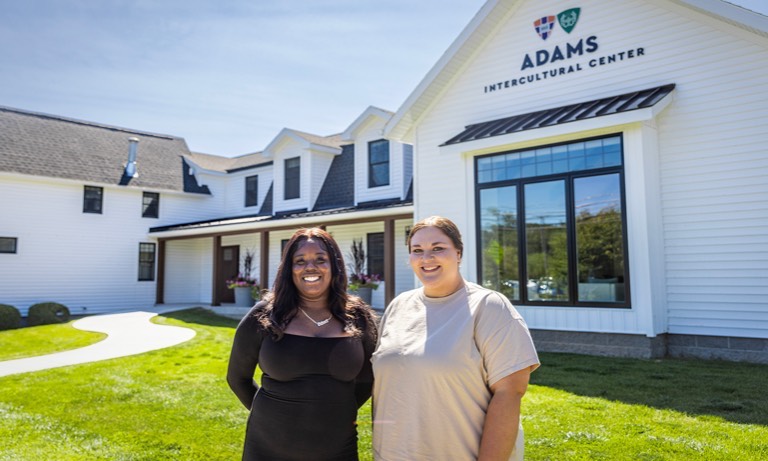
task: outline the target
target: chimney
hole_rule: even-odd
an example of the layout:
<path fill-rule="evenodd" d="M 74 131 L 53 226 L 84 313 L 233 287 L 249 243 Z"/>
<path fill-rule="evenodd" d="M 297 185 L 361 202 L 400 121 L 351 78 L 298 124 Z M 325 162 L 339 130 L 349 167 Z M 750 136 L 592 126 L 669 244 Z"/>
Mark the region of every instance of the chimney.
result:
<path fill-rule="evenodd" d="M 129 144 L 129 150 L 128 161 L 125 168 L 125 176 L 130 178 L 139 177 L 136 169 L 136 162 L 137 150 L 139 139 L 135 137 L 128 138 Z"/>

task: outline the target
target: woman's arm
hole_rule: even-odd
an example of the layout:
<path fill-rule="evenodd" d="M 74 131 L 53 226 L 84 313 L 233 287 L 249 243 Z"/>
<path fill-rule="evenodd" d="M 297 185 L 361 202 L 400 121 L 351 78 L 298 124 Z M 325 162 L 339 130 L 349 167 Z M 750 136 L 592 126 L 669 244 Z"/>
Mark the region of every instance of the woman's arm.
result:
<path fill-rule="evenodd" d="M 478 461 L 507 461 L 512 453 L 518 434 L 520 419 L 521 400 L 527 389 L 530 376 L 531 368 L 529 367 L 502 378 L 491 386 L 492 397 L 489 405 L 484 424 L 479 453 Z"/>
<path fill-rule="evenodd" d="M 256 319 L 249 313 L 238 326 L 235 334 L 227 372 L 227 381 L 231 389 L 246 408 L 250 410 L 253 399 L 258 389 L 258 385 L 253 378 L 258 361 L 260 348 L 264 333 L 258 326 Z"/>

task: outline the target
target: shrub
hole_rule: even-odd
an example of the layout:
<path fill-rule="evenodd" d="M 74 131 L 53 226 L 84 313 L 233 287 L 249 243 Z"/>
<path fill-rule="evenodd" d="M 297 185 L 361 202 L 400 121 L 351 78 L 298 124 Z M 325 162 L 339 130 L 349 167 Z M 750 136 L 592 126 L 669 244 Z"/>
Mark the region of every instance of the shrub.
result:
<path fill-rule="evenodd" d="M 44 302 L 33 305 L 29 309 L 27 323 L 30 326 L 63 323 L 68 321 L 70 317 L 70 312 L 68 308 L 61 304 L 53 302 Z"/>
<path fill-rule="evenodd" d="M 0 304 L 0 331 L 19 328 L 21 324 L 21 315 L 17 308 L 13 306 L 4 304 Z"/>

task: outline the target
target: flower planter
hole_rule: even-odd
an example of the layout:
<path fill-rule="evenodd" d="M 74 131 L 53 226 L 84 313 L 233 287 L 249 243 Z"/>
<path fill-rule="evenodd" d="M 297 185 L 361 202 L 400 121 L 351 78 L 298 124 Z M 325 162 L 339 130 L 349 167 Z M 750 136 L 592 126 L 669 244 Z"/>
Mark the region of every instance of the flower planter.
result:
<path fill-rule="evenodd" d="M 256 303 L 252 296 L 252 288 L 249 286 L 245 286 L 243 287 L 237 287 L 233 288 L 235 296 L 235 305 L 241 307 L 251 307 Z"/>
<path fill-rule="evenodd" d="M 372 301 L 372 288 L 368 287 L 361 287 L 356 290 L 351 290 L 350 293 L 354 294 L 360 297 L 365 302 L 370 305 Z"/>

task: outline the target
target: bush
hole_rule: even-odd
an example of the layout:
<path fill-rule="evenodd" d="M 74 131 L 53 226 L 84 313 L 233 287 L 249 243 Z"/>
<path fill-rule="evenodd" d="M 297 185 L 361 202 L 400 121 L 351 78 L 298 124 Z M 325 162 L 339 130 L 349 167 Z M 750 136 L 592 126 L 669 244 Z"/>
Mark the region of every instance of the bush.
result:
<path fill-rule="evenodd" d="M 13 306 L 4 304 L 0 304 L 0 331 L 5 330 L 15 329 L 20 327 L 21 323 L 21 315 L 17 308 Z"/>
<path fill-rule="evenodd" d="M 61 304 L 53 302 L 44 302 L 33 305 L 29 309 L 27 321 L 28 326 L 64 323 L 70 320 L 70 312 L 68 308 Z"/>

